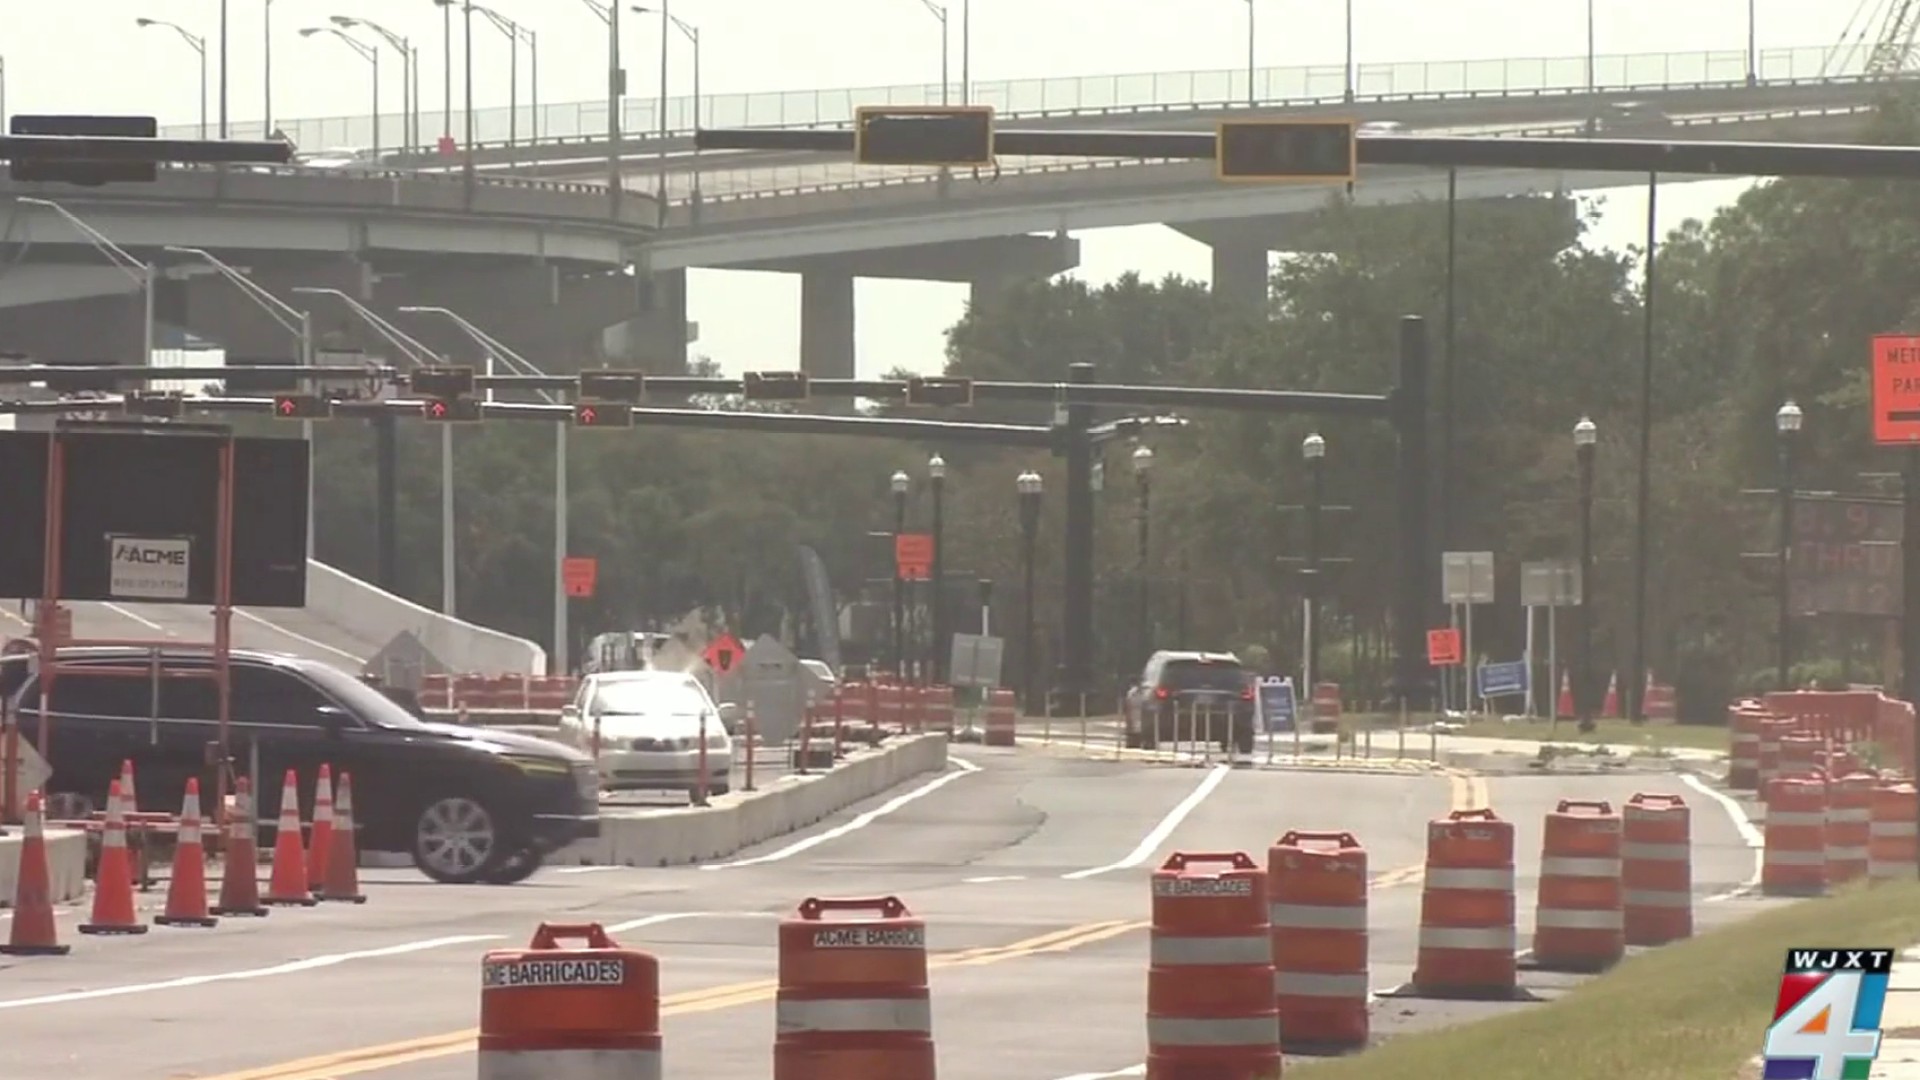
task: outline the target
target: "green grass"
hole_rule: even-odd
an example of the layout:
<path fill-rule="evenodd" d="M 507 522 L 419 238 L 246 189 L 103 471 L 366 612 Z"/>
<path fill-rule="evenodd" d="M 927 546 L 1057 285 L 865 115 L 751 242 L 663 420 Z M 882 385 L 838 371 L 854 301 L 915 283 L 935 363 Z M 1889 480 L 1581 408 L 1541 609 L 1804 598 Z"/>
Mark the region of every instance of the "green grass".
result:
<path fill-rule="evenodd" d="M 1491 1019 L 1459 1027 L 1398 1037 L 1367 1053 L 1350 1058 L 1290 1067 L 1286 1075 L 1321 1080 L 1433 1080 L 1444 1077 L 1504 1080 L 1733 1080 L 1759 1051 L 1772 1011 L 1785 948 L 1793 946 L 1905 947 L 1920 939 L 1920 883 L 1901 882 L 1784 907 L 1686 941 L 1633 957 L 1607 975 L 1587 983 L 1552 1003 L 1522 1007 Z"/>
<path fill-rule="evenodd" d="M 1563 720 L 1554 725 L 1545 720 L 1519 721 L 1509 724 L 1496 720 L 1476 719 L 1457 734 L 1480 737 L 1532 740 L 1572 745 L 1604 744 L 1616 749 L 1682 747 L 1727 752 L 1730 746 L 1729 732 L 1724 725 L 1682 725 L 1669 722 L 1652 722 L 1637 725 L 1628 720 L 1598 720 L 1592 734 L 1581 733 L 1574 721 Z"/>

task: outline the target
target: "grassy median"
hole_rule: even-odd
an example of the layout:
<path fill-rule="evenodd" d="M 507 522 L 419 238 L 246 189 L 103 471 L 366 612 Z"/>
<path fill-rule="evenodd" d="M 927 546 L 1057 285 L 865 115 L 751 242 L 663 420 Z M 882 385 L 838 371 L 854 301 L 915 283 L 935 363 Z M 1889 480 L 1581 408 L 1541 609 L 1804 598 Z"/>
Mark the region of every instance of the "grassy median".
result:
<path fill-rule="evenodd" d="M 1543 720 L 1523 720 L 1507 723 L 1499 720 L 1477 719 L 1468 723 L 1457 735 L 1537 741 L 1574 746 L 1604 745 L 1622 753 L 1632 749 L 1681 747 L 1726 752 L 1730 745 L 1729 733 L 1725 725 L 1684 725 L 1668 722 L 1652 722 L 1637 725 L 1627 720 L 1612 719 L 1596 721 L 1596 730 L 1590 734 L 1580 732 L 1575 721 L 1563 720 L 1556 724 Z"/>
<path fill-rule="evenodd" d="M 1323 1080 L 1432 1080 L 1455 1077 L 1495 1080 L 1734 1080 L 1758 1053 L 1771 1015 L 1785 950 L 1791 946 L 1905 947 L 1920 940 L 1920 884 L 1902 882 L 1796 904 L 1637 957 L 1551 1003 L 1523 1007 L 1492 1019 L 1453 1028 L 1398 1037 L 1361 1056 L 1289 1067 L 1287 1075 Z"/>

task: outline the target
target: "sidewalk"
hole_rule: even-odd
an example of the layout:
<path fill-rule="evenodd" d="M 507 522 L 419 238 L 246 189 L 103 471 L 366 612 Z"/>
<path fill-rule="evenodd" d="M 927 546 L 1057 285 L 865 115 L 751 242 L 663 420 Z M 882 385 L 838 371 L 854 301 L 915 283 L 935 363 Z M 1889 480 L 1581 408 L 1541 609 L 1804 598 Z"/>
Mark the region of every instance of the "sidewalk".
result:
<path fill-rule="evenodd" d="M 1869 1076 L 1871 1080 L 1920 1080 L 1920 945 L 1901 951 L 1894 965 L 1882 1018 L 1883 1039 L 1879 1055 Z"/>

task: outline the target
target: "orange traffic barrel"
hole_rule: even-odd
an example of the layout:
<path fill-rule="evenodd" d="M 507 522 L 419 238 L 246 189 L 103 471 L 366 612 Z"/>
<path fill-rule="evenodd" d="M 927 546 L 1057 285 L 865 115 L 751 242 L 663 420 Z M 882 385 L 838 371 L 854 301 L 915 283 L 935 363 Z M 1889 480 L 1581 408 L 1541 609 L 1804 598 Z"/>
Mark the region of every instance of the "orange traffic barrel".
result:
<path fill-rule="evenodd" d="M 1690 810 L 1681 796 L 1660 794 L 1634 794 L 1623 809 L 1622 872 L 1625 944 L 1654 946 L 1691 937 L 1693 930 L 1690 831 Z"/>
<path fill-rule="evenodd" d="M 1281 1075 L 1280 1024 L 1276 1005 L 1265 872 L 1244 852 L 1225 853 L 1174 853 L 1151 878 L 1150 966 L 1148 975 L 1146 1080 L 1273 1080 Z"/>
<path fill-rule="evenodd" d="M 1009 747 L 1017 744 L 1017 699 L 1014 690 L 997 688 L 988 691 L 986 713 L 983 737 L 985 744 L 990 746 Z"/>
<path fill-rule="evenodd" d="M 526 950 L 492 950 L 483 959 L 477 1076 L 482 1080 L 657 1080 L 662 1076 L 658 960 L 650 954 L 618 946 L 599 924 L 540 924 Z M 581 943 L 580 947 L 564 947 L 570 941 Z"/>
<path fill-rule="evenodd" d="M 1869 837 L 1869 876 L 1873 881 L 1906 880 L 1914 877 L 1920 856 L 1920 794 L 1911 783 L 1882 781 L 1876 785 L 1872 798 Z"/>
<path fill-rule="evenodd" d="M 1826 881 L 1825 833 L 1828 793 L 1824 776 L 1787 776 L 1774 778 L 1767 785 L 1761 891 L 1768 896 L 1813 896 L 1825 893 Z"/>
<path fill-rule="evenodd" d="M 1748 703 L 1738 703 L 1729 708 L 1728 722 L 1731 734 L 1730 761 L 1727 783 L 1734 790 L 1757 791 L 1759 780 L 1760 727 L 1770 715 Z"/>
<path fill-rule="evenodd" d="M 931 1080 L 935 1075 L 935 1047 L 932 1037 L 925 926 L 896 896 L 852 899 L 809 898 L 779 927 L 774 1080 L 845 1080 L 849 1077 L 884 1077 L 888 1080 Z M 827 913 L 869 913 L 871 918 L 826 920 Z"/>
<path fill-rule="evenodd" d="M 1869 870 L 1872 809 L 1877 781 L 1873 776 L 1862 773 L 1829 779 L 1824 846 L 1828 884 L 1837 885 L 1865 878 Z"/>
<path fill-rule="evenodd" d="M 1310 1049 L 1341 1050 L 1364 1045 L 1369 1037 L 1368 855 L 1351 833 L 1288 831 L 1268 851 L 1269 918 L 1275 995 L 1284 1052 L 1297 1053 Z"/>
<path fill-rule="evenodd" d="M 1514 863 L 1514 833 L 1512 823 L 1502 820 L 1490 809 L 1456 811 L 1429 824 L 1417 962 L 1410 988 L 1413 994 L 1434 997 L 1508 999 L 1516 994 Z"/>
<path fill-rule="evenodd" d="M 1790 718 L 1768 717 L 1759 722 L 1760 737 L 1757 762 L 1758 778 L 1763 798 L 1771 780 L 1781 775 L 1782 739 L 1796 730 L 1798 722 Z"/>
<path fill-rule="evenodd" d="M 1559 800 L 1556 809 L 1546 815 L 1536 913 L 1533 960 L 1541 968 L 1563 971 L 1600 971 L 1618 962 L 1624 955 L 1624 909 L 1622 891 L 1623 819 L 1607 801 Z"/>
<path fill-rule="evenodd" d="M 1781 775 L 1799 775 L 1825 770 L 1826 740 L 1818 735 L 1798 732 L 1781 735 L 1779 767 Z"/>

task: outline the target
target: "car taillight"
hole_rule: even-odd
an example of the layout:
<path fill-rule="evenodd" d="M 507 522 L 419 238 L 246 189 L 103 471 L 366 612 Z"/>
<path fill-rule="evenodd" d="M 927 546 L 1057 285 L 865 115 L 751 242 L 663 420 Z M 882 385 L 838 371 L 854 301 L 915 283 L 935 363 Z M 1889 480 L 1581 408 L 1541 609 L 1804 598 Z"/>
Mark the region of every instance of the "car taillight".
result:
<path fill-rule="evenodd" d="M 1154 692 L 1154 696 L 1158 699 L 1166 699 L 1170 696 L 1168 688 L 1162 687 L 1157 687 Z"/>
<path fill-rule="evenodd" d="M 1250 687 L 1246 687 L 1242 689 L 1240 696 L 1242 700 L 1250 701 L 1254 699 L 1254 690 Z"/>

